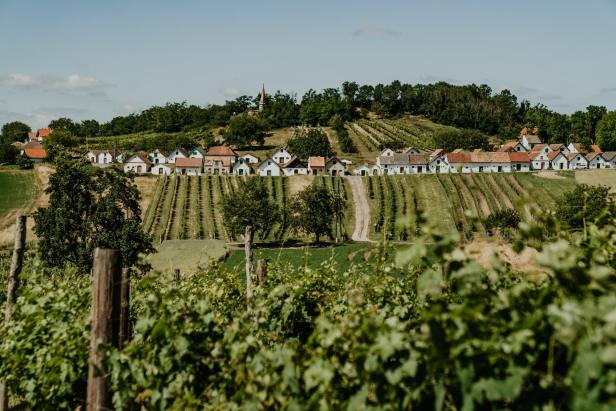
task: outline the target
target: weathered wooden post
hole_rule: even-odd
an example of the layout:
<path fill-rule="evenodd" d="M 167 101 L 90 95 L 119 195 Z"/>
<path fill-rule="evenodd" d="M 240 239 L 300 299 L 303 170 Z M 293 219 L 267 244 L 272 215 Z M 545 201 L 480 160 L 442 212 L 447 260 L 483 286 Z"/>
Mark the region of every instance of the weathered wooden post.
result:
<path fill-rule="evenodd" d="M 181 280 L 181 274 L 180 269 L 175 269 L 174 271 L 173 278 L 176 283 L 179 283 Z"/>
<path fill-rule="evenodd" d="M 248 300 L 252 299 L 253 295 L 252 272 L 252 242 L 253 228 L 250 224 L 245 227 L 245 232 L 244 236 L 245 246 L 246 272 L 246 282 L 247 298 Z"/>
<path fill-rule="evenodd" d="M 26 237 L 26 215 L 19 215 L 16 220 L 16 226 L 14 246 L 11 265 L 9 273 L 6 300 L 6 304 L 4 320 L 6 324 L 10 321 L 14 304 L 16 299 L 17 290 L 19 286 L 19 276 L 22 270 L 24 257 Z M 8 411 L 8 394 L 6 384 L 0 380 L 0 411 Z"/>
<path fill-rule="evenodd" d="M 122 266 L 120 252 L 116 250 L 97 248 L 94 252 L 92 296 L 92 314 L 90 352 L 89 356 L 86 407 L 87 411 L 98 411 L 111 409 L 111 398 L 102 366 L 102 356 L 98 349 L 99 344 L 109 344 L 115 347 L 119 347 L 120 339 L 120 326 Z"/>
<path fill-rule="evenodd" d="M 259 285 L 259 286 L 263 286 L 265 282 L 265 278 L 267 274 L 268 264 L 268 260 L 266 259 L 259 259 L 257 262 L 256 273 Z"/>
<path fill-rule="evenodd" d="M 119 347 L 122 348 L 130 341 L 131 337 L 130 314 L 130 269 L 123 267 L 122 271 L 120 291 L 120 312 L 119 343 Z"/>

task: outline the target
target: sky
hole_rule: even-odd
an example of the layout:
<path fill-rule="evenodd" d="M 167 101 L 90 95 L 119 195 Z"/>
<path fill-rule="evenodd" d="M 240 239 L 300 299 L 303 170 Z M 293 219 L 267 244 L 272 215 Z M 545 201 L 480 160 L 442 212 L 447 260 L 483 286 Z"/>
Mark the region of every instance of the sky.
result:
<path fill-rule="evenodd" d="M 409 0 L 405 1 L 375 0 L 288 0 L 284 1 L 134 0 L 0 0 L 0 124 L 15 120 L 24 121 L 34 128 L 48 125 L 50 120 L 63 116 L 79 120 L 94 118 L 101 122 L 173 100 L 202 105 L 220 103 L 243 94 L 256 95 L 263 82 L 267 91 L 297 92 L 299 98 L 310 88 L 338 87 L 345 80 L 363 84 L 389 83 L 395 79 L 405 83 L 429 83 L 442 80 L 457 84 L 489 84 L 495 92 L 507 88 L 520 97 L 568 114 L 594 103 L 616 111 L 616 0 L 507 0 Z"/>

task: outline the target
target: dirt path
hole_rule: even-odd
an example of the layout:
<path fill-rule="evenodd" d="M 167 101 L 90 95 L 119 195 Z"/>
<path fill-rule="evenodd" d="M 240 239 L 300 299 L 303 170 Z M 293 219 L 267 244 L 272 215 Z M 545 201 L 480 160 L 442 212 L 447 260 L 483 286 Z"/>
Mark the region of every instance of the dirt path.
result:
<path fill-rule="evenodd" d="M 369 236 L 370 224 L 370 210 L 362 178 L 361 177 L 355 176 L 349 176 L 348 178 L 352 192 L 355 211 L 355 227 L 352 236 L 352 240 L 366 242 L 370 242 Z"/>
<path fill-rule="evenodd" d="M 558 175 L 556 171 L 540 171 L 535 174 L 539 177 L 540 177 L 548 179 L 554 179 L 558 180 L 561 179 L 565 179 L 565 177 Z"/>

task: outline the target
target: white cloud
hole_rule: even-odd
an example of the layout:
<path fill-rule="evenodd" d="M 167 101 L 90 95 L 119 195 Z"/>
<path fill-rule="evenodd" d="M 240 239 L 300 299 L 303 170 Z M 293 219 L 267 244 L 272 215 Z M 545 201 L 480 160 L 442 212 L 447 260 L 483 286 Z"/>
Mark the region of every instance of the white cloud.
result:
<path fill-rule="evenodd" d="M 401 33 L 397 31 L 389 29 L 378 27 L 373 27 L 367 26 L 359 29 L 351 34 L 355 37 L 363 36 L 380 37 L 386 36 L 391 37 L 399 36 Z"/>
<path fill-rule="evenodd" d="M 246 94 L 239 89 L 234 87 L 228 87 L 224 88 L 219 90 L 219 91 L 223 96 L 231 98 L 232 97 L 237 97 Z"/>
<path fill-rule="evenodd" d="M 92 90 L 100 88 L 104 86 L 102 82 L 95 78 L 78 74 L 72 74 L 67 77 L 49 76 L 43 76 L 37 77 L 21 73 L 11 73 L 4 75 L 0 75 L 0 87 L 12 87 L 29 88 L 46 90 L 67 91 Z"/>

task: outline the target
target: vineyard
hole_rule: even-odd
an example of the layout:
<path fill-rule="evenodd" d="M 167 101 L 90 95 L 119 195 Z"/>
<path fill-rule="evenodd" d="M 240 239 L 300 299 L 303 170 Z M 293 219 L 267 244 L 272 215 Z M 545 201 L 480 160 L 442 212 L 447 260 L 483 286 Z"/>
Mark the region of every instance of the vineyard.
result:
<path fill-rule="evenodd" d="M 544 209 L 553 207 L 557 198 L 566 190 L 573 188 L 575 182 L 571 179 L 549 180 L 529 174 L 482 174 L 452 175 L 437 175 L 407 176 L 402 175 L 365 177 L 364 181 L 372 210 L 372 235 L 375 240 L 385 238 L 396 241 L 403 241 L 411 239 L 419 233 L 421 222 L 420 215 L 425 212 L 428 222 L 447 231 L 454 227 L 466 239 L 486 235 L 486 230 L 481 220 L 504 208 L 516 209 L 522 215 L 528 215 L 529 206 L 536 205 Z M 406 224 L 396 224 L 402 221 Z"/>
<path fill-rule="evenodd" d="M 143 218 L 143 229 L 158 243 L 168 240 L 197 239 L 219 239 L 231 242 L 239 240 L 226 229 L 220 205 L 225 195 L 236 190 L 238 179 L 246 177 L 226 176 L 203 176 L 199 177 L 181 176 L 171 176 L 158 179 L 151 202 Z M 270 198 L 276 202 L 285 211 L 290 200 L 289 178 L 281 177 L 269 177 L 265 179 Z M 265 234 L 261 241 L 278 242 L 299 237 L 290 229 L 284 212 L 282 219 Z M 340 178 L 318 177 L 316 183 L 325 185 L 334 192 L 339 192 L 343 199 L 348 202 L 350 193 L 347 181 Z M 342 226 L 342 236 L 347 237 L 353 213 L 348 211 Z M 333 225 L 331 236 L 336 233 Z"/>

